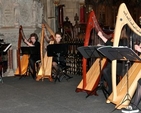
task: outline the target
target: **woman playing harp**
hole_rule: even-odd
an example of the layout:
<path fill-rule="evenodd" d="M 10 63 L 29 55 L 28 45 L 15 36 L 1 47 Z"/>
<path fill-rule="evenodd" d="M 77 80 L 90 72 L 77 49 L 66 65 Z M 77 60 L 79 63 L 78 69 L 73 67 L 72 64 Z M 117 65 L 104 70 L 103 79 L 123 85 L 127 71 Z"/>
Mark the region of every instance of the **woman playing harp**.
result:
<path fill-rule="evenodd" d="M 107 103 L 113 102 L 112 103 L 116 104 L 116 108 L 119 109 L 120 109 L 128 105 L 129 103 L 129 101 L 124 101 L 129 98 L 125 97 L 129 95 L 132 97 L 136 88 L 137 84 L 137 82 L 141 76 L 140 68 L 141 64 L 140 62 L 134 62 L 133 64 L 128 71 L 128 75 L 127 72 L 125 75 L 118 84 L 117 86 L 116 83 L 116 66 L 117 62 L 118 61 L 114 60 L 112 62 L 112 85 L 113 91 L 109 97 L 108 96 Z M 114 37 L 114 41 L 113 45 L 114 47 L 118 47 L 119 43 L 120 36 L 121 32 L 123 26 L 127 24 L 131 29 L 133 32 L 140 36 L 141 36 L 141 30 L 139 26 L 135 23 L 130 14 L 125 4 L 123 3 L 122 3 L 119 8 L 117 17 L 115 30 Z M 127 79 L 128 77 L 128 81 L 127 83 Z M 128 89 L 127 87 L 128 85 Z"/>
<path fill-rule="evenodd" d="M 28 40 L 26 39 L 24 34 L 23 31 L 22 27 L 21 25 L 19 31 L 19 35 L 18 50 L 18 67 L 16 71 L 15 70 L 15 75 L 26 75 L 28 71 L 29 68 L 30 70 L 29 66 L 30 68 L 31 66 L 30 75 L 31 73 L 34 80 L 36 78 L 35 63 L 38 60 L 40 60 L 40 43 L 38 41 L 38 37 L 36 33 L 33 33 L 31 34 L 29 39 Z M 21 53 L 23 54 L 21 59 L 20 57 L 21 51 L 21 38 L 24 42 L 24 43 L 28 45 L 29 46 L 26 48 L 26 49 L 30 50 L 30 48 L 28 48 L 29 47 L 33 47 L 33 50 L 37 50 L 35 51 L 37 52 L 33 51 L 35 52 L 32 54 L 28 52 L 28 55 L 27 52 L 25 53 Z"/>
<path fill-rule="evenodd" d="M 100 66 L 97 65 L 99 65 L 99 61 L 102 59 L 98 58 L 97 58 L 93 64 L 93 62 L 92 60 L 93 65 L 92 63 L 92 65 L 88 71 L 87 66 L 88 62 L 87 59 L 83 58 L 83 78 L 79 85 L 78 85 L 76 90 L 77 92 L 80 91 L 84 91 L 84 89 L 87 93 L 91 92 L 96 89 L 99 83 L 101 73 L 100 72 L 101 69 L 103 69 L 104 66 L 106 62 L 106 58 L 103 58 L 101 62 L 101 67 L 100 69 Z M 94 34 L 92 38 L 94 39 L 92 44 L 91 45 L 97 45 L 97 43 L 104 43 L 98 38 L 97 33 L 95 33 L 95 32 L 101 31 L 106 38 L 109 39 L 112 37 L 112 31 L 110 35 L 105 34 L 99 25 L 99 24 L 96 18 L 94 11 L 92 10 L 89 15 L 89 16 L 86 29 L 85 37 L 84 46 L 86 46 L 90 45 L 90 44 L 91 41 L 92 43 L 91 37 L 92 31 L 93 33 Z"/>
<path fill-rule="evenodd" d="M 108 61 L 106 65 L 102 71 L 102 80 L 101 80 L 103 84 L 103 81 L 107 81 L 106 82 L 108 86 L 108 93 L 111 94 L 112 90 L 112 79 L 111 66 L 111 62 L 108 58 L 107 62 Z M 117 67 L 117 78 L 121 78 L 119 76 L 123 75 L 122 76 L 125 74 L 125 64 L 124 66 L 125 62 L 119 61 L 118 60 Z M 125 31 L 126 27 L 124 27 L 121 34 L 121 39 L 119 45 L 120 46 L 127 46 L 129 42 L 126 33 L 125 35 Z M 112 41 L 107 39 L 107 38 L 103 36 L 103 35 L 99 30 L 98 35 L 101 39 L 102 39 L 106 46 L 112 46 L 113 44 L 113 42 Z"/>
<path fill-rule="evenodd" d="M 32 33 L 30 36 L 29 40 L 25 39 L 24 40 L 25 43 L 30 47 L 34 47 L 34 49 L 36 52 L 37 53 L 30 54 L 29 61 L 29 66 L 31 67 L 32 71 L 32 75 L 33 79 L 36 79 L 36 74 L 35 65 L 36 61 L 40 60 L 40 43 L 38 41 L 38 37 L 36 33 Z"/>

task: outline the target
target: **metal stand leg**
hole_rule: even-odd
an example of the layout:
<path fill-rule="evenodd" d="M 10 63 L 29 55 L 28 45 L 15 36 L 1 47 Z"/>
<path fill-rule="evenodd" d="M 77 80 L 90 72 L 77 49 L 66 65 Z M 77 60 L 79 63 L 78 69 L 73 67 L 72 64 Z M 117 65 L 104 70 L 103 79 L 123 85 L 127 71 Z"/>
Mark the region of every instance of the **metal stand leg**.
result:
<path fill-rule="evenodd" d="M 127 92 L 122 102 L 120 102 L 122 103 L 118 105 L 112 112 L 114 111 L 121 105 L 125 102 L 128 101 L 130 102 L 131 101 L 131 97 L 129 93 L 129 76 L 128 72 L 129 66 L 130 61 L 128 59 L 127 61 L 127 65 L 126 63 L 127 69 L 127 76 L 126 74 L 127 78 Z"/>
<path fill-rule="evenodd" d="M 88 94 L 86 97 L 87 99 L 90 95 L 94 94 L 97 95 L 97 92 L 95 91 L 99 90 L 103 90 L 102 91 L 106 99 L 108 98 L 106 97 L 110 95 L 109 94 L 105 87 L 103 82 L 98 84 L 100 85 L 98 86 L 89 93 Z M 102 74 L 101 61 L 102 60 L 101 57 L 99 61 L 100 75 L 100 81 L 102 77 Z"/>
<path fill-rule="evenodd" d="M 3 77 L 2 79 L 3 75 L 3 68 L 2 66 L 2 71 L 0 77 L 0 82 L 3 83 Z"/>

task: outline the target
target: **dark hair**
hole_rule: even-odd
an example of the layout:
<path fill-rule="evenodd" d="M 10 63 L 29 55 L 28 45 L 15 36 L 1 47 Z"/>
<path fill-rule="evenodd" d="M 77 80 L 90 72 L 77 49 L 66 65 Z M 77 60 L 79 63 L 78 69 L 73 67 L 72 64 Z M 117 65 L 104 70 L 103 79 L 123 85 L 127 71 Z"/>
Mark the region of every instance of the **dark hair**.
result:
<path fill-rule="evenodd" d="M 59 31 L 58 30 L 55 34 L 56 37 L 56 34 L 60 35 L 62 38 L 62 33 Z"/>
<path fill-rule="evenodd" d="M 38 41 L 38 37 L 36 33 L 32 33 L 31 35 L 30 33 L 30 38 L 33 37 L 35 37 L 36 41 Z"/>

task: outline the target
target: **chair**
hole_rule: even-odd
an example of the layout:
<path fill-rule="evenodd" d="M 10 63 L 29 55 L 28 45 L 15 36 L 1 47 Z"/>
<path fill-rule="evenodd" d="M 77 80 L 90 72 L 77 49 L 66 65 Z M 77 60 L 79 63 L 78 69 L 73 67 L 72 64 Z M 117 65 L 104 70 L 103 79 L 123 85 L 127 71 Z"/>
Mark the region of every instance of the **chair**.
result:
<path fill-rule="evenodd" d="M 59 82 L 62 81 L 63 78 L 67 77 L 67 80 L 71 78 L 73 78 L 67 74 L 66 71 L 69 67 L 70 66 L 66 66 L 66 57 L 68 53 L 68 44 L 63 43 L 61 44 L 51 44 L 47 46 L 47 55 L 53 57 L 53 62 L 56 62 L 58 67 L 59 68 L 53 68 L 56 67 L 56 63 L 54 67 L 53 65 L 52 72 L 52 76 L 55 80 L 55 83 L 58 79 Z"/>
<path fill-rule="evenodd" d="M 71 66 L 64 66 L 66 67 L 62 67 L 62 75 L 60 76 L 60 80 L 61 82 L 63 78 L 66 78 L 67 81 L 72 78 L 73 78 L 73 77 L 67 74 L 67 69 L 71 68 L 69 67 Z"/>
<path fill-rule="evenodd" d="M 22 77 L 31 76 L 33 75 L 33 71 L 32 68 L 31 68 L 29 63 L 28 62 L 28 66 L 25 74 L 18 79 L 21 79 Z M 37 60 L 35 63 L 35 68 L 36 74 L 37 74 L 40 68 L 41 60 Z"/>
<path fill-rule="evenodd" d="M 57 75 L 57 69 L 56 71 L 53 67 L 52 72 L 52 76 L 55 80 L 56 83 L 57 79 L 60 83 L 65 77 L 67 81 L 72 78 L 73 78 L 73 77 L 67 74 L 67 69 L 71 68 L 69 67 L 71 66 L 64 66 L 58 65 L 59 67 L 59 73 Z"/>
<path fill-rule="evenodd" d="M 41 60 L 37 60 L 35 63 L 35 65 L 36 75 L 37 75 L 41 66 Z"/>

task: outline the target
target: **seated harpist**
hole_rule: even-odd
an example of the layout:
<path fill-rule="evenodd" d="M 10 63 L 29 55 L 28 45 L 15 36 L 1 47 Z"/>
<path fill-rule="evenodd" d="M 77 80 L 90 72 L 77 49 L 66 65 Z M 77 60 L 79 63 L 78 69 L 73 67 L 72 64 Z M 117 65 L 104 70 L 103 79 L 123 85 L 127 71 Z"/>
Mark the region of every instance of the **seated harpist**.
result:
<path fill-rule="evenodd" d="M 29 40 L 25 39 L 24 40 L 25 43 L 30 47 L 35 47 L 36 53 L 38 54 L 30 54 L 29 61 L 29 66 L 31 67 L 32 71 L 32 75 L 33 79 L 36 79 L 36 75 L 35 64 L 36 61 L 40 60 L 40 43 L 38 41 L 38 37 L 36 33 L 32 33 L 30 36 Z"/>
<path fill-rule="evenodd" d="M 66 58 L 68 47 L 67 49 L 68 45 L 66 44 L 62 44 L 61 42 L 61 38 L 62 40 L 61 34 L 60 32 L 56 32 L 55 35 L 55 43 L 47 46 L 48 55 L 51 54 L 50 56 L 53 56 L 52 69 L 52 78 L 55 78 L 55 82 L 57 80 L 61 81 L 61 77 L 62 77 L 66 76 L 68 79 L 73 77 L 68 76 L 65 72 L 62 72 L 67 68 L 66 63 Z"/>

